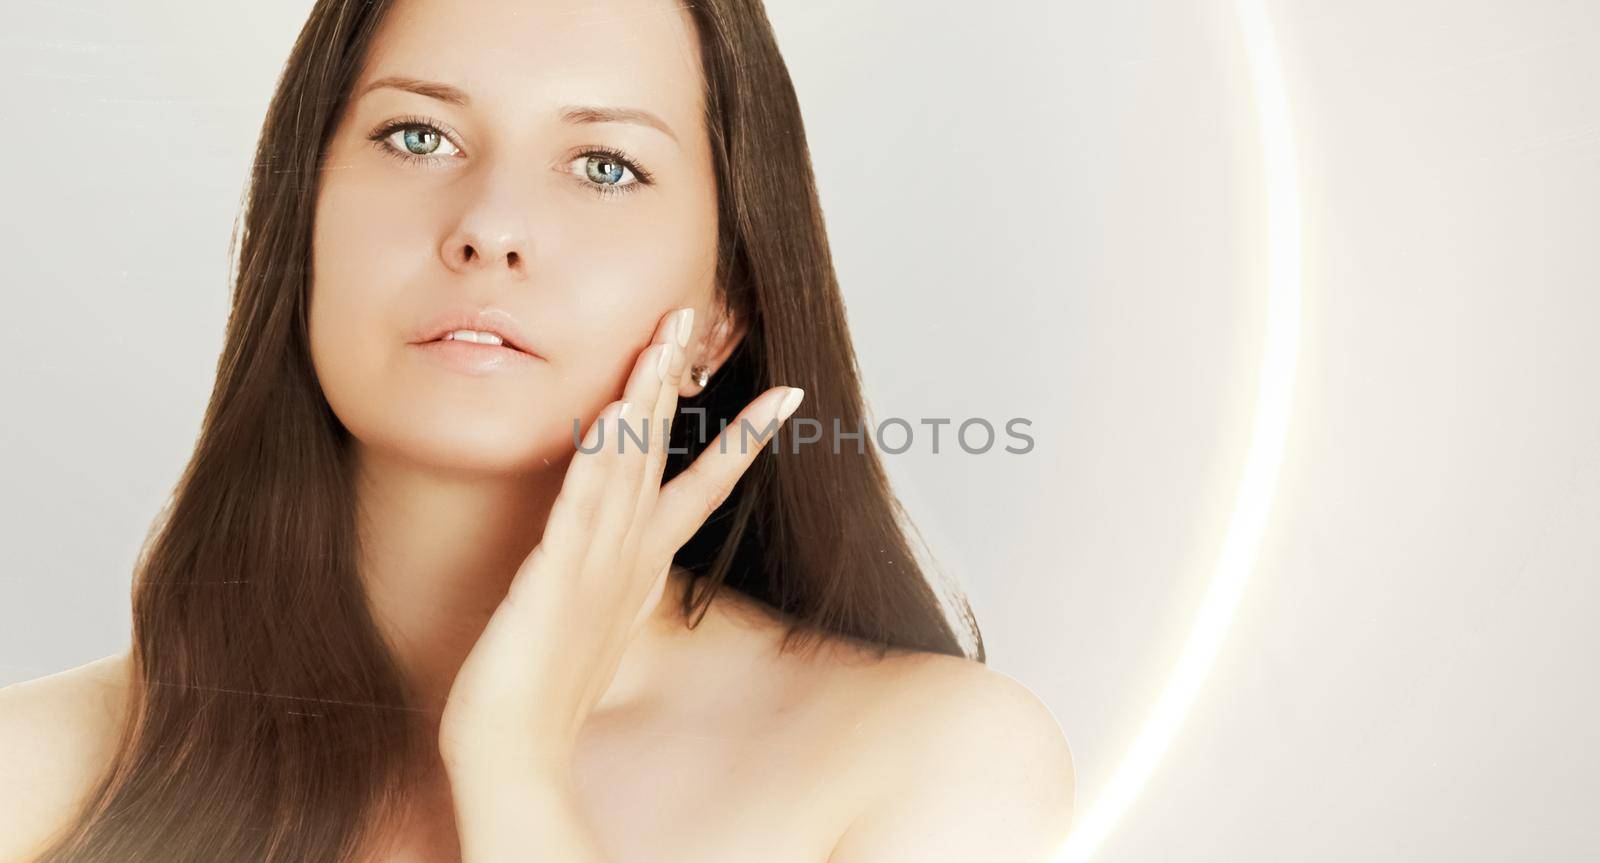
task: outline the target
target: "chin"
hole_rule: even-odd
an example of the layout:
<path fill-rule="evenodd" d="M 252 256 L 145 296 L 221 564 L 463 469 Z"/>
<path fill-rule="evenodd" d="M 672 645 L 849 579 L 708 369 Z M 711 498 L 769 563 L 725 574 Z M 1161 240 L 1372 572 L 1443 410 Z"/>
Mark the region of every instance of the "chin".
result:
<path fill-rule="evenodd" d="M 400 461 L 416 467 L 452 473 L 500 476 L 538 472 L 562 464 L 574 451 L 570 422 L 562 427 L 550 417 L 539 419 L 501 414 L 481 417 L 440 414 L 391 418 L 376 426 L 346 426 L 362 447 L 386 460 Z"/>

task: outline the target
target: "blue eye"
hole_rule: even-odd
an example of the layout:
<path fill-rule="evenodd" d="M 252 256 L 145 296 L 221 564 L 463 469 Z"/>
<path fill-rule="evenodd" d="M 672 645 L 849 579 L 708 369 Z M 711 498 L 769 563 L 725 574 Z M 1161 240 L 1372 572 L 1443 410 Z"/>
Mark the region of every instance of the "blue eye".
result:
<path fill-rule="evenodd" d="M 652 182 L 651 176 L 620 151 L 607 147 L 597 147 L 579 157 L 583 161 L 587 186 L 603 197 L 631 193 Z M 624 182 L 632 174 L 632 181 Z"/>
<path fill-rule="evenodd" d="M 445 139 L 438 132 L 420 127 L 411 127 L 400 131 L 404 148 L 409 152 L 415 155 L 427 155 L 437 150 L 440 144 Z"/>
<path fill-rule="evenodd" d="M 586 168 L 589 179 L 601 184 L 619 184 L 629 172 L 627 168 L 618 161 L 608 158 L 601 160 L 592 155 L 586 158 Z"/>
<path fill-rule="evenodd" d="M 460 148 L 453 143 L 450 135 L 432 123 L 417 117 L 403 117 L 389 123 L 371 135 L 370 139 L 386 153 L 401 159 L 429 162 L 440 161 L 444 158 L 460 155 Z"/>

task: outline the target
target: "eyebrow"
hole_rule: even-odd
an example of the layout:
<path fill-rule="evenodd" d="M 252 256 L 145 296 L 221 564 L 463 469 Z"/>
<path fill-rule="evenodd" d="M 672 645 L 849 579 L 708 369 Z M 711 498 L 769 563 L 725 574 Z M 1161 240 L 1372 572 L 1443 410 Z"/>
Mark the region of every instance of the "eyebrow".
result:
<path fill-rule="evenodd" d="M 669 125 L 656 114 L 641 108 L 591 105 L 566 105 L 559 109 L 558 115 L 563 122 L 576 125 L 608 123 L 623 123 L 650 127 L 662 132 L 677 142 L 678 138 Z M 403 90 L 461 107 L 469 107 L 472 101 L 465 91 L 451 85 L 403 76 L 385 76 L 366 85 L 357 95 L 357 99 L 376 89 L 387 88 Z"/>

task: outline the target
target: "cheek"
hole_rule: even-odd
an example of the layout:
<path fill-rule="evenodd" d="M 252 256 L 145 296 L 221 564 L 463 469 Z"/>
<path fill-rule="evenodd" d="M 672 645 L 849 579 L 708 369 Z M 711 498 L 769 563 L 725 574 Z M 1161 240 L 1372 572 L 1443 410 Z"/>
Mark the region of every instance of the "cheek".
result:
<path fill-rule="evenodd" d="M 597 391 L 595 411 L 621 389 L 639 353 L 646 348 L 663 317 L 677 308 L 690 305 L 702 313 L 710 308 L 714 292 L 716 223 L 713 206 L 670 201 L 650 208 L 624 203 L 613 207 L 617 212 L 608 226 L 582 231 L 564 231 L 566 240 L 554 256 L 534 257 L 554 286 L 569 286 L 552 291 L 551 315 L 559 320 L 564 362 L 584 376 L 587 390 Z M 658 210 L 675 212 L 676 218 L 664 216 Z"/>
<path fill-rule="evenodd" d="M 378 360 L 397 329 L 388 315 L 396 306 L 407 267 L 404 251 L 406 229 L 393 223 L 390 208 L 373 191 L 352 183 L 338 182 L 327 185 L 320 195 L 314 223 L 309 322 L 313 361 L 326 388 L 372 372 L 362 365 Z"/>
<path fill-rule="evenodd" d="M 333 284 L 332 293 L 378 297 L 399 292 L 408 278 L 436 252 L 434 240 L 435 226 L 428 218 L 426 210 L 415 206 L 414 196 L 402 195 L 402 184 L 382 182 L 379 176 L 367 176 L 358 166 L 346 167 L 320 191 L 314 223 L 314 273 L 319 284 Z"/>
<path fill-rule="evenodd" d="M 603 264 L 587 268 L 576 283 L 585 287 L 564 296 L 552 314 L 559 320 L 562 346 L 558 360 L 572 376 L 576 391 L 592 394 L 581 408 L 591 416 L 619 395 L 640 353 L 647 349 L 662 319 L 675 309 L 690 305 L 702 312 L 709 307 L 712 294 L 711 274 L 702 263 L 684 256 L 681 249 L 636 250 L 607 256 Z"/>
<path fill-rule="evenodd" d="M 424 225 L 406 222 L 408 208 L 395 207 L 383 190 L 355 175 L 356 168 L 347 168 L 348 174 L 324 186 L 319 196 L 313 231 L 312 268 L 308 318 L 311 359 L 324 395 L 335 414 L 357 438 L 380 437 L 397 419 L 388 415 L 405 401 L 406 381 L 395 373 L 408 327 L 414 323 L 405 319 L 405 286 L 415 281 L 422 251 L 428 249 Z"/>

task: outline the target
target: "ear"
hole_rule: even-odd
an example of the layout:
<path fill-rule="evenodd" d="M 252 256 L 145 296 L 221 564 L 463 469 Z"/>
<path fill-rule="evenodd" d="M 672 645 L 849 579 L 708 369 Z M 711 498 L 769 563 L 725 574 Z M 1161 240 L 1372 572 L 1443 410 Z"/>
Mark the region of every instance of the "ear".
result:
<path fill-rule="evenodd" d="M 689 397 L 702 392 L 705 388 L 695 382 L 692 369 L 697 366 L 705 366 L 709 369 L 708 380 L 715 375 L 744 338 L 746 331 L 745 321 L 720 302 L 713 302 L 710 319 L 704 327 L 698 325 L 694 326 L 695 333 L 688 348 L 688 366 L 691 372 L 686 375 L 680 387 L 680 397 Z"/>

